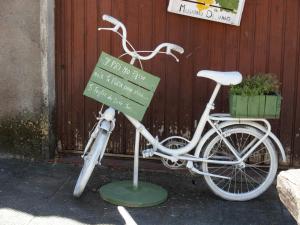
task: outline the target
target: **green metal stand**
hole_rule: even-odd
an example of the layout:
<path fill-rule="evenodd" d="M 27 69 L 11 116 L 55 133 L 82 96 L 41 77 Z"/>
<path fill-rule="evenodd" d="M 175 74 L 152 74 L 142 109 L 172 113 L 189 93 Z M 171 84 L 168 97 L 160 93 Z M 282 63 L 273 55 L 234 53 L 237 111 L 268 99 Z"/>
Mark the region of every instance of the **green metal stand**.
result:
<path fill-rule="evenodd" d="M 138 172 L 139 152 L 140 132 L 137 128 L 136 132 L 134 162 L 133 182 L 129 180 L 127 181 L 119 181 L 110 183 L 105 185 L 100 188 L 99 192 L 101 196 L 104 200 L 116 205 L 131 207 L 147 207 L 154 206 L 160 204 L 166 200 L 168 195 L 167 191 L 161 187 L 157 185 L 145 182 L 138 182 Z"/>
<path fill-rule="evenodd" d="M 99 192 L 102 198 L 106 201 L 115 205 L 130 207 L 148 207 L 157 205 L 163 203 L 167 198 L 168 194 L 166 190 L 161 187 L 157 185 L 145 182 L 140 182 L 137 188 L 134 187 L 131 180 L 125 181 L 119 181 L 110 183 L 105 185 L 100 188 Z"/>

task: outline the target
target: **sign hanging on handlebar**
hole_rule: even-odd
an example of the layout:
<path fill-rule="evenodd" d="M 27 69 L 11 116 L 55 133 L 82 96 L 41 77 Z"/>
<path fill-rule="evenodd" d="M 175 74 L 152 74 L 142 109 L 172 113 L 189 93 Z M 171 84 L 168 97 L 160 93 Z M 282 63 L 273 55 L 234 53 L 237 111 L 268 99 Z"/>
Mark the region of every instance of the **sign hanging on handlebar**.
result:
<path fill-rule="evenodd" d="M 217 22 L 229 24 L 239 26 L 240 24 L 242 14 L 245 2 L 245 0 L 170 0 L 168 10 L 170 12 L 193 17 L 209 20 Z"/>
<path fill-rule="evenodd" d="M 98 62 L 84 91 L 84 95 L 104 104 L 114 108 L 140 121 L 142 120 L 160 80 L 160 78 L 152 75 L 104 52 L 102 52 Z"/>

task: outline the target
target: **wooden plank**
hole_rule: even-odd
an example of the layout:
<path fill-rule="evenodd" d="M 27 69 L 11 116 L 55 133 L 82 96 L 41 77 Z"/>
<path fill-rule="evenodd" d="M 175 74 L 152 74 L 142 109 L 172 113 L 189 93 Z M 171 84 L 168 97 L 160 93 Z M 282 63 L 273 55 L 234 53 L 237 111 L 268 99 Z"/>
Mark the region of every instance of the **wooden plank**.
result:
<path fill-rule="evenodd" d="M 191 37 L 192 22 L 193 18 L 183 17 L 181 25 L 181 31 L 186 34 L 179 39 L 177 43 L 178 44 L 183 47 L 185 51 L 183 55 L 176 54 L 180 60 L 179 64 L 180 68 L 179 83 L 179 90 L 178 103 L 177 101 L 178 107 L 178 135 L 182 136 L 190 140 L 193 134 L 193 117 L 192 119 L 193 113 L 192 109 L 193 99 L 193 88 L 192 90 L 193 82 L 193 78 L 195 75 L 192 70 L 193 70 L 191 57 L 189 57 L 193 54 L 192 41 L 191 43 L 192 35 Z M 174 60 L 171 57 L 170 60 Z"/>
<path fill-rule="evenodd" d="M 295 98 L 296 98 L 294 102 L 295 106 L 295 110 L 294 115 L 295 119 L 294 126 L 294 137 L 293 142 L 294 140 L 293 150 L 293 154 L 292 158 L 293 166 L 298 167 L 300 167 L 300 148 L 299 150 L 300 142 L 300 95 L 300 77 L 299 79 L 300 73 L 300 55 L 299 51 L 300 31 L 300 15 L 298 18 L 298 30 L 297 28 L 298 36 L 298 46 L 297 55 L 298 63 L 297 61 L 296 81 L 297 81 L 296 86 L 296 94 Z"/>
<path fill-rule="evenodd" d="M 225 28 L 226 27 L 221 24 L 213 23 L 211 25 L 212 34 L 218 33 L 218 35 L 212 35 L 210 43 L 211 54 L 210 55 L 211 59 L 210 60 L 210 69 L 218 71 L 223 71 L 224 69 L 224 58 L 225 50 L 224 46 L 225 32 Z M 220 96 L 223 96 L 223 91 L 224 87 L 222 87 L 219 93 L 219 96 L 217 96 L 215 103 L 217 111 L 220 112 L 224 112 L 223 105 L 222 97 Z M 216 85 L 216 82 L 210 82 L 210 93 L 213 91 Z"/>
<path fill-rule="evenodd" d="M 84 139 L 84 98 L 82 95 L 84 88 L 84 80 L 85 44 L 85 34 L 84 36 L 85 28 L 85 6 L 84 1 L 74 1 L 73 6 L 73 16 L 74 14 L 73 23 L 73 31 L 72 29 L 73 36 L 72 57 L 73 55 L 72 66 L 72 87 L 71 91 L 72 95 L 72 104 L 71 108 L 72 116 L 72 132 L 74 148 L 76 150 L 82 150 L 84 143 L 83 137 Z"/>
<path fill-rule="evenodd" d="M 149 1 L 142 0 L 144 1 L 138 1 L 138 31 L 139 31 L 137 35 L 138 37 L 137 42 L 138 40 L 138 45 L 140 50 L 152 50 L 156 47 L 153 43 L 153 32 L 152 34 L 153 28 L 153 1 L 151 0 L 147 0 Z M 153 103 L 151 100 L 151 104 L 147 110 L 143 120 L 143 124 L 152 134 L 152 115 Z M 157 57 L 156 55 L 154 58 L 148 61 L 144 61 L 143 64 L 143 68 L 144 70 L 152 73 L 152 65 L 151 63 L 153 59 Z M 148 142 L 146 139 L 142 138 L 140 142 L 140 149 L 144 149 L 148 148 L 147 146 Z M 158 94 L 156 90 L 154 95 Z M 156 74 L 153 75 L 157 76 Z"/>
<path fill-rule="evenodd" d="M 127 114 L 139 120 L 141 120 L 147 108 L 129 99 L 122 96 L 117 93 L 110 90 L 103 86 L 97 84 L 92 81 L 89 81 L 86 88 L 84 92 L 84 95 L 94 99 L 97 101 L 101 102 Z"/>
<path fill-rule="evenodd" d="M 128 130 L 125 128 L 126 124 L 125 125 L 126 120 L 122 114 L 119 114 L 117 118 L 116 128 L 115 129 L 117 132 L 114 134 L 113 138 L 115 138 L 115 143 L 113 151 L 115 153 L 121 154 L 125 154 L 126 152 L 127 147 L 126 145 L 128 140 L 127 139 Z M 121 0 L 113 0 L 115 1 L 111 1 L 111 15 L 124 23 L 128 29 L 126 10 L 128 10 L 128 8 L 126 4 L 127 1 Z M 111 39 L 111 52 L 108 52 L 117 57 L 121 55 L 123 52 L 123 50 L 120 37 L 116 34 L 112 34 Z M 128 30 L 129 39 L 131 34 L 130 30 Z M 129 136 L 132 137 L 134 136 Z"/>
<path fill-rule="evenodd" d="M 154 92 L 159 82 L 159 78 L 137 68 L 114 57 L 102 51 L 102 53 L 90 80 L 85 90 L 84 95 L 92 98 L 107 105 L 117 109 L 122 112 L 139 120 L 143 118 L 145 112 L 152 98 Z M 151 90 L 149 92 L 145 89 Z M 137 103 L 143 104 L 141 105 L 135 103 Z M 147 89 L 140 88 L 142 87 Z M 140 110 L 138 106 L 140 106 Z"/>
<path fill-rule="evenodd" d="M 152 130 L 152 133 L 158 135 L 158 137 L 161 141 L 165 136 L 165 105 L 166 97 L 165 93 L 166 91 L 165 87 L 166 83 L 166 60 L 168 60 L 168 57 L 164 55 L 159 55 L 154 58 L 151 62 L 152 73 L 159 76 L 161 80 L 152 101 L 152 122 L 151 126 Z M 167 1 L 163 0 L 152 0 L 153 4 L 153 23 L 152 36 L 153 46 L 158 46 L 161 42 L 166 41 L 166 13 Z"/>
<path fill-rule="evenodd" d="M 270 32 L 265 32 L 269 30 L 269 16 L 270 12 L 269 8 L 270 8 L 268 0 L 264 0 L 266 1 L 257 1 L 255 8 L 255 16 L 256 20 L 255 29 L 255 42 L 253 52 L 254 50 L 254 73 L 265 72 L 266 72 L 267 62 L 267 58 L 268 54 L 269 54 L 267 45 L 268 41 L 268 36 Z"/>
<path fill-rule="evenodd" d="M 210 49 L 208 48 L 212 31 L 211 31 L 210 27 L 211 23 L 207 21 L 197 20 L 196 19 L 192 21 L 192 27 L 195 28 L 191 30 L 191 34 L 193 45 L 193 50 L 194 48 L 193 54 L 191 59 L 193 64 L 193 106 L 193 131 L 195 131 L 197 123 L 198 123 L 202 114 L 206 104 L 207 104 L 210 93 L 208 88 L 209 86 L 209 80 L 204 78 L 197 77 L 196 74 L 201 70 L 210 69 L 210 61 L 211 59 L 210 54 Z M 204 30 L 207 32 L 198 32 Z"/>
<path fill-rule="evenodd" d="M 277 75 L 282 83 L 282 68 L 283 62 L 282 58 L 283 42 L 284 31 L 283 29 L 285 9 L 285 0 L 276 0 L 278 1 L 273 1 L 269 8 L 270 12 L 269 28 L 268 51 L 268 55 L 267 66 L 266 70 Z M 280 138 L 280 120 L 273 120 L 271 126 L 272 124 L 272 131 Z"/>
<path fill-rule="evenodd" d="M 114 57 L 104 52 L 102 52 L 102 53 L 99 60 L 97 64 L 97 66 L 106 70 L 123 78 L 131 82 L 147 89 L 153 92 L 154 92 L 158 84 L 160 79 L 159 78 L 148 73 L 140 69 Z"/>
<path fill-rule="evenodd" d="M 86 6 L 85 7 L 85 61 L 85 68 L 84 85 L 86 85 L 94 68 L 96 64 L 98 59 L 97 38 L 98 34 L 97 25 L 98 9 L 97 4 L 97 0 L 89 0 L 85 2 Z M 97 103 L 91 99 L 84 98 L 84 124 L 85 128 L 84 133 L 84 142 L 85 144 L 89 136 L 89 133 L 96 121 L 96 118 L 98 114 Z"/>
<path fill-rule="evenodd" d="M 55 67 L 55 77 L 56 99 L 56 105 L 57 109 L 55 117 L 55 122 L 57 130 L 56 131 L 59 138 L 58 141 L 61 144 L 66 143 L 62 141 L 61 138 L 64 137 L 63 131 L 64 123 L 63 98 L 64 94 L 63 89 L 63 82 L 64 66 L 63 61 L 65 58 L 63 55 L 63 22 L 64 18 L 63 13 L 64 8 L 62 2 L 63 1 L 57 0 L 55 2 L 56 7 L 55 14 L 55 26 L 56 30 L 55 35 L 55 62 L 56 60 Z"/>
<path fill-rule="evenodd" d="M 179 101 L 178 101 L 180 94 L 179 90 L 180 86 L 179 82 L 180 80 L 180 73 L 181 69 L 179 64 L 170 58 L 167 59 L 166 70 L 167 75 L 166 76 L 166 96 L 165 115 L 166 115 L 165 119 L 165 123 L 166 135 L 169 136 L 177 135 L 178 133 L 179 107 Z M 166 27 L 168 36 L 167 37 L 167 41 L 172 43 L 172 42 L 180 44 L 182 40 L 182 36 L 181 29 L 184 29 L 184 23 L 182 19 L 182 16 L 174 14 L 167 14 L 167 23 Z"/>
<path fill-rule="evenodd" d="M 111 136 L 110 140 L 108 144 L 108 148 L 106 152 L 113 153 L 119 153 L 117 154 L 123 153 L 124 149 L 123 144 L 123 115 L 119 114 L 121 115 L 118 115 L 116 119 L 117 119 L 116 125 L 114 131 L 111 135 Z M 113 53 L 114 49 L 114 47 L 119 45 L 120 44 L 120 40 L 114 33 L 106 31 L 99 31 L 98 35 L 98 39 L 97 48 L 98 46 L 97 60 L 98 60 L 101 52 L 103 51 Z M 105 14 L 111 15 L 113 14 L 112 9 L 112 0 L 108 0 L 104 1 L 100 0 L 97 0 L 98 16 L 98 26 L 101 27 L 111 27 L 111 24 L 102 20 L 102 15 Z M 103 104 L 98 104 L 98 110 L 102 109 Z M 117 41 L 119 42 L 115 42 L 113 45 L 113 41 Z M 107 107 L 103 107 L 103 111 L 105 108 Z"/>
<path fill-rule="evenodd" d="M 65 64 L 66 72 L 64 77 L 65 81 L 64 83 L 65 87 L 64 88 L 65 92 L 64 101 L 64 109 L 65 119 L 64 128 L 65 140 L 66 146 L 65 144 L 65 149 L 74 149 L 73 136 L 72 114 L 72 110 L 67 110 L 72 108 L 72 71 L 73 53 L 72 48 L 73 50 L 73 42 L 74 36 L 72 32 L 73 28 L 73 11 L 72 9 L 73 5 L 73 1 L 64 1 L 64 12 L 65 16 L 64 31 L 64 43 L 65 47 L 64 51 L 65 59 Z"/>
<path fill-rule="evenodd" d="M 255 33 L 254 54 L 253 67 L 254 73 L 264 73 L 268 72 L 268 59 L 270 55 L 270 46 L 269 44 L 271 32 L 270 34 L 271 26 L 271 5 L 275 4 L 276 5 L 278 1 L 272 1 L 268 0 L 266 1 L 257 1 L 255 7 L 255 16 L 256 20 Z M 271 125 L 273 131 L 276 131 L 278 127 L 278 120 L 270 120 Z M 274 20 L 278 23 L 283 23 L 276 18 L 272 18 Z M 281 4 L 280 8 L 283 8 Z M 278 14 L 278 7 L 277 12 Z M 274 47 L 276 46 L 271 46 Z M 279 78 L 279 73 L 278 76 Z"/>
<path fill-rule="evenodd" d="M 146 107 L 148 107 L 151 101 L 153 94 L 153 92 L 149 91 L 129 82 L 128 81 L 106 71 L 98 67 L 96 67 L 94 71 L 90 80 L 107 88 L 136 102 Z"/>
<path fill-rule="evenodd" d="M 126 17 L 126 19 L 124 18 L 125 20 L 128 33 L 128 39 L 134 46 L 137 50 L 141 50 L 139 43 L 139 32 L 140 34 L 139 26 L 140 28 L 139 23 L 140 19 L 139 10 L 139 5 L 141 1 L 142 0 L 130 0 L 130 3 L 129 1 L 125 1 L 124 7 L 124 13 Z M 124 144 L 125 142 L 124 149 L 123 149 L 126 154 L 132 154 L 134 153 L 135 133 L 135 129 L 130 123 L 127 119 L 125 119 L 124 128 Z M 129 61 L 132 59 L 128 56 L 124 58 Z M 139 62 L 136 62 L 135 66 L 139 66 Z M 143 122 L 144 124 L 144 119 Z"/>
<path fill-rule="evenodd" d="M 254 45 L 254 38 L 256 22 L 255 17 L 255 3 L 257 2 L 251 1 L 246 1 L 243 19 L 240 31 L 240 42 L 239 63 L 238 68 L 241 73 L 245 75 L 253 74 L 254 70 L 253 68 L 254 52 L 253 53 Z"/>
<path fill-rule="evenodd" d="M 224 56 L 224 71 L 236 71 L 237 69 L 238 62 L 239 48 L 239 37 L 240 29 L 239 27 L 227 26 L 225 30 L 225 35 Z M 228 100 L 229 87 L 222 87 L 222 91 L 221 95 L 223 107 L 224 112 L 228 113 L 229 111 L 229 98 Z"/>
<path fill-rule="evenodd" d="M 297 58 L 298 44 L 298 37 L 297 33 L 298 31 L 299 5 L 299 1 L 286 1 L 286 11 L 285 15 L 284 34 L 284 49 L 282 53 L 283 58 L 282 77 L 282 95 L 283 97 L 281 118 L 280 125 L 281 135 L 280 139 L 288 155 L 292 157 L 293 151 L 293 133 L 295 117 L 294 111 L 295 109 L 295 95 L 296 73 L 297 68 L 296 65 L 298 63 Z"/>

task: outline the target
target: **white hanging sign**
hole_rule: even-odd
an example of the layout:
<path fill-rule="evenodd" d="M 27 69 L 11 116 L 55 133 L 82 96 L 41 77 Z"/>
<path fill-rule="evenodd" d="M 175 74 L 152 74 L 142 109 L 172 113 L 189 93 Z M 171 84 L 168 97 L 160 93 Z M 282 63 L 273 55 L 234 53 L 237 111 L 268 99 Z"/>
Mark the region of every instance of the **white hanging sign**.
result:
<path fill-rule="evenodd" d="M 170 0 L 168 8 L 168 11 L 174 13 L 209 20 L 229 24 L 239 26 L 240 24 L 242 14 L 245 2 L 245 0 Z"/>

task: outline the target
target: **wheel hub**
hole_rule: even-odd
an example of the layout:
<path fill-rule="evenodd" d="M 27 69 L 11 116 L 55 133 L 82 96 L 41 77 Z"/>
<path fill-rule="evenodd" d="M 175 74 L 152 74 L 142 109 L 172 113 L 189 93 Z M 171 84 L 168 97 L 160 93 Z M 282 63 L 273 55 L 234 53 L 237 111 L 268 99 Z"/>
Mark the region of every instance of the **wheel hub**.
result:
<path fill-rule="evenodd" d="M 239 169 L 244 169 L 246 166 L 247 165 L 243 162 L 239 163 L 241 164 L 236 165 L 236 168 Z"/>

